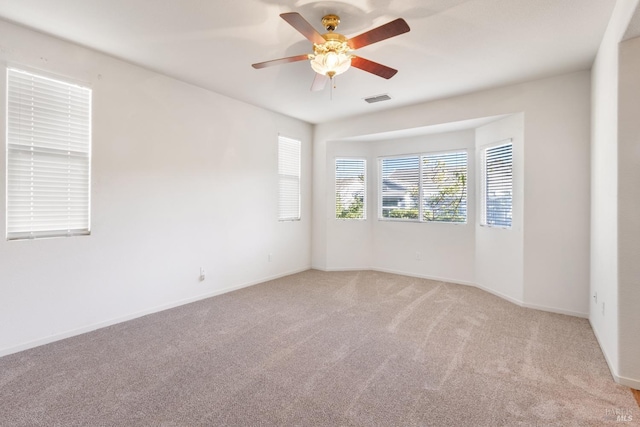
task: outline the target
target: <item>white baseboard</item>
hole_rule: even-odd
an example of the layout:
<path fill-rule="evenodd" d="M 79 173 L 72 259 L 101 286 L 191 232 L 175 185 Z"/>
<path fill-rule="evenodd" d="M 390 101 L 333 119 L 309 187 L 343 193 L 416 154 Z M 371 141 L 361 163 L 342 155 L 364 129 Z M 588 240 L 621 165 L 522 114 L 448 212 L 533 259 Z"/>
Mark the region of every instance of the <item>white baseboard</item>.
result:
<path fill-rule="evenodd" d="M 619 377 L 617 374 L 617 369 L 613 364 L 604 346 L 603 345 L 601 340 L 596 329 L 591 322 L 589 318 L 589 323 L 598 343 L 604 356 L 606 362 L 609 368 L 610 373 L 615 381 L 619 383 Z"/>
<path fill-rule="evenodd" d="M 317 270 L 330 272 L 335 271 L 357 271 L 368 270 L 419 278 L 467 286 L 472 286 L 522 307 L 579 317 L 588 318 L 588 314 L 568 311 L 561 309 L 530 304 L 526 304 L 521 301 L 476 283 L 447 278 L 425 275 L 419 275 L 388 269 L 367 268 L 347 269 L 326 269 L 310 266 L 304 268 L 266 277 L 258 280 L 245 283 L 184 299 L 105 321 L 96 323 L 43 338 L 0 350 L 0 357 L 15 353 L 46 344 L 85 333 L 144 316 L 212 297 L 276 279 L 305 271 L 311 268 Z M 596 331 L 592 326 L 595 335 L 602 350 L 615 382 L 640 390 L 640 381 L 618 376 L 601 344 Z"/>
<path fill-rule="evenodd" d="M 500 298 L 508 301 L 512 303 L 521 307 L 525 307 L 525 306 L 524 302 L 518 299 L 505 294 L 494 290 L 486 286 L 479 284 L 474 284 L 475 287 Z"/>
<path fill-rule="evenodd" d="M 640 390 L 640 380 L 633 379 L 620 376 L 617 371 L 617 367 L 613 365 L 611 359 L 606 351 L 605 347 L 604 347 L 596 329 L 593 326 L 589 318 L 589 323 L 604 356 L 606 362 L 609 368 L 610 373 L 615 382 L 622 385 L 638 390 Z"/>
<path fill-rule="evenodd" d="M 266 277 L 262 279 L 220 289 L 214 291 L 154 307 L 130 314 L 100 322 L 95 323 L 79 328 L 52 335 L 39 339 L 27 342 L 8 348 L 0 349 L 0 357 L 5 356 L 29 349 L 103 328 L 151 314 L 159 312 L 194 302 L 255 285 L 308 270 L 311 267 L 304 267 L 306 268 Z"/>
<path fill-rule="evenodd" d="M 365 267 L 359 268 L 358 267 L 354 268 L 323 268 L 313 267 L 313 269 L 326 272 L 332 272 L 353 271 L 366 271 L 373 270 L 369 267 Z"/>
<path fill-rule="evenodd" d="M 379 268 L 324 268 L 312 267 L 317 270 L 330 272 L 349 271 L 357 271 L 368 270 L 382 272 L 410 277 L 414 277 L 460 285 L 475 287 L 517 305 L 525 308 L 529 308 L 537 310 L 583 318 L 588 318 L 588 313 L 577 312 L 558 308 L 526 303 L 518 299 L 494 290 L 486 286 L 477 283 L 443 277 L 429 275 L 410 273 L 391 269 Z"/>
<path fill-rule="evenodd" d="M 463 281 L 455 279 L 441 277 L 429 275 L 417 274 L 404 272 L 391 269 L 379 268 L 372 268 L 369 270 L 375 271 L 393 274 L 404 276 L 421 278 L 424 279 L 461 285 L 477 287 L 475 283 Z"/>
<path fill-rule="evenodd" d="M 640 390 L 640 380 L 636 380 L 624 377 L 618 376 L 614 376 L 615 381 L 620 384 L 634 389 L 636 390 Z"/>
<path fill-rule="evenodd" d="M 589 313 L 576 312 L 553 307 L 540 306 L 535 304 L 524 303 L 523 306 L 524 307 L 544 311 L 560 314 L 576 317 L 587 319 L 589 318 Z"/>

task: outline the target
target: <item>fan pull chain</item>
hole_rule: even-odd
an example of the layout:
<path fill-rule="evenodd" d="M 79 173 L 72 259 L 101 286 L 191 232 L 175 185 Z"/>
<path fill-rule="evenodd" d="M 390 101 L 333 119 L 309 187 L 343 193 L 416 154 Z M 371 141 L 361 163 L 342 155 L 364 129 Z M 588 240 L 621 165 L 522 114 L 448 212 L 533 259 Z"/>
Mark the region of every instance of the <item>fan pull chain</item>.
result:
<path fill-rule="evenodd" d="M 334 81 L 334 77 L 331 77 L 330 80 L 330 101 L 334 100 L 333 99 L 333 89 L 335 88 Z"/>

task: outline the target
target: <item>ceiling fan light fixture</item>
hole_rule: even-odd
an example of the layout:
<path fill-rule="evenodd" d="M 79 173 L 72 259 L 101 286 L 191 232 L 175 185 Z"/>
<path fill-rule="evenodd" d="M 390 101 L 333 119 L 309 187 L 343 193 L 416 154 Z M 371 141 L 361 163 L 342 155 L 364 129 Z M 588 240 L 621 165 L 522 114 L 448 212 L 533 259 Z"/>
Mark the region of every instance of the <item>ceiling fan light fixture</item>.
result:
<path fill-rule="evenodd" d="M 320 44 L 314 44 L 314 54 L 310 56 L 310 64 L 314 71 L 318 73 L 332 78 L 337 75 L 341 74 L 348 70 L 351 65 L 351 61 L 352 57 L 349 52 L 351 50 L 343 36 L 333 33 L 323 35 L 327 42 Z"/>
<path fill-rule="evenodd" d="M 343 73 L 349 69 L 351 65 L 351 56 L 343 53 L 329 52 L 325 54 L 318 54 L 313 57 L 310 62 L 314 71 L 320 74 L 325 75 L 331 78 L 335 76 Z"/>
<path fill-rule="evenodd" d="M 322 19 L 322 23 L 328 33 L 322 34 L 318 33 L 313 26 L 298 13 L 293 12 L 279 14 L 283 19 L 313 44 L 313 53 L 293 56 L 252 64 L 252 68 L 259 69 L 282 64 L 308 60 L 312 68 L 317 74 L 312 85 L 312 91 L 322 90 L 326 81 L 322 76 L 326 76 L 330 79 L 345 72 L 351 67 L 357 68 L 386 79 L 393 77 L 398 71 L 394 69 L 359 56 L 351 55 L 352 51 L 410 31 L 409 27 L 404 19 L 399 18 L 349 39 L 342 35 L 334 32 L 340 23 L 340 19 L 336 14 L 325 15 Z"/>

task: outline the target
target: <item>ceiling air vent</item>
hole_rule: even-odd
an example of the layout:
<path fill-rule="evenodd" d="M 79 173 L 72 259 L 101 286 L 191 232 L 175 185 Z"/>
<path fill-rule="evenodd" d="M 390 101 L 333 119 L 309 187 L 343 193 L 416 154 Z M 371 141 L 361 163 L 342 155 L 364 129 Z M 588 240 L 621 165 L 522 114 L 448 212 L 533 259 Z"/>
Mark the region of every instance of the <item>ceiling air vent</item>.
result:
<path fill-rule="evenodd" d="M 368 103 L 375 103 L 383 101 L 386 101 L 391 99 L 389 95 L 385 94 L 381 95 L 379 95 L 366 98 L 363 99 Z"/>

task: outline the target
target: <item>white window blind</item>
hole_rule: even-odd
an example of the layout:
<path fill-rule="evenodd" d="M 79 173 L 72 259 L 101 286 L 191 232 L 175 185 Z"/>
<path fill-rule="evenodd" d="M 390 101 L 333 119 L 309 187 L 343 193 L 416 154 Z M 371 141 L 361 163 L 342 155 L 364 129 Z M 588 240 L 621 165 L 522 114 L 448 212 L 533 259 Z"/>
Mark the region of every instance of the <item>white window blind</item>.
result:
<path fill-rule="evenodd" d="M 91 93 L 90 89 L 40 76 L 16 69 L 7 69 L 7 236 L 9 240 L 17 239 L 90 234 L 90 226 Z"/>
<path fill-rule="evenodd" d="M 283 221 L 288 220 L 300 220 L 300 180 L 301 148 L 301 142 L 299 141 L 280 136 L 278 146 L 279 195 L 279 209 L 278 218 Z"/>
<path fill-rule="evenodd" d="M 481 222 L 483 225 L 507 227 L 511 227 L 512 223 L 512 168 L 513 164 L 512 147 L 512 143 L 510 143 L 495 146 L 483 150 L 483 177 L 482 200 L 482 215 Z"/>
<path fill-rule="evenodd" d="M 335 159 L 335 166 L 336 207 L 336 218 L 341 219 L 366 219 L 366 159 Z"/>
<path fill-rule="evenodd" d="M 419 219 L 420 163 L 419 156 L 412 156 L 410 157 L 381 158 L 381 195 L 380 218 L 407 219 Z"/>
<path fill-rule="evenodd" d="M 423 208 L 422 217 L 423 221 L 457 222 L 462 223 L 466 222 L 467 212 L 467 152 L 452 152 L 428 154 L 422 156 L 422 192 Z"/>
<path fill-rule="evenodd" d="M 457 151 L 455 152 L 431 153 L 405 157 L 381 158 L 381 191 L 380 218 L 428 222 L 434 221 L 443 222 L 466 222 L 467 212 L 467 151 Z"/>

